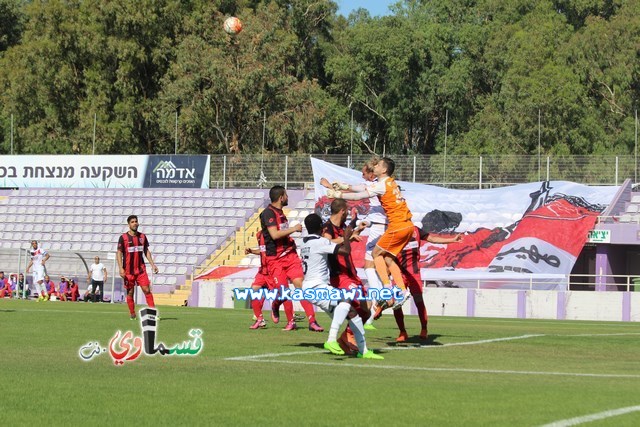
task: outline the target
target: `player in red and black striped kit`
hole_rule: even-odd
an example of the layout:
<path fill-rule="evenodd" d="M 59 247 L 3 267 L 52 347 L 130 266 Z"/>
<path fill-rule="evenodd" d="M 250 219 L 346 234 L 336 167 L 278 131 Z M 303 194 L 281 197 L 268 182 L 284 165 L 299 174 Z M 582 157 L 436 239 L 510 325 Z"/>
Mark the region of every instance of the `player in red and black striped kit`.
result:
<path fill-rule="evenodd" d="M 420 248 L 423 242 L 427 241 L 432 243 L 443 244 L 456 242 L 461 240 L 461 235 L 459 234 L 451 238 L 447 238 L 432 236 L 418 227 L 414 227 L 413 233 L 409 242 L 399 254 L 397 260 L 399 266 L 405 283 L 410 292 L 418 312 L 419 319 L 421 324 L 421 331 L 419 337 L 422 340 L 426 340 L 428 336 L 427 323 L 428 325 L 428 317 L 426 307 L 423 298 L 423 283 L 420 272 Z M 405 328 L 404 320 L 404 316 L 401 306 L 393 311 L 396 322 L 400 331 L 397 342 L 404 342 L 408 340 L 408 335 Z"/>
<path fill-rule="evenodd" d="M 346 255 L 328 255 L 330 278 L 330 285 L 337 288 L 347 290 L 360 289 L 362 296 L 366 295 L 366 291 L 363 286 L 361 280 L 358 276 L 351 254 Z M 348 211 L 347 202 L 343 199 L 334 199 L 330 205 L 331 213 L 330 219 L 323 224 L 322 236 L 336 243 L 342 243 Z M 369 307 L 359 300 L 339 302 L 334 310 L 332 322 L 329 333 L 328 341 L 336 341 L 338 331 L 345 320 L 352 306 L 365 323 L 370 315 Z M 356 351 L 355 339 L 351 330 L 348 326 L 337 341 L 343 350 L 348 354 Z M 355 227 L 356 214 L 354 209 L 351 227 L 355 229 L 351 237 L 352 241 L 358 239 L 363 227 Z"/>
<path fill-rule="evenodd" d="M 258 248 L 245 248 L 245 254 L 252 254 L 260 256 L 260 267 L 251 286 L 256 291 L 262 288 L 271 289 L 275 289 L 275 284 L 267 269 L 266 261 L 264 236 L 263 235 L 262 230 L 259 230 L 256 236 L 258 244 Z M 266 323 L 263 317 L 262 310 L 265 299 L 263 298 L 259 300 L 252 299 L 251 302 L 252 307 L 256 321 L 249 329 L 257 329 L 266 327 Z M 284 301 L 291 305 L 288 312 L 293 312 L 292 301 Z"/>
<path fill-rule="evenodd" d="M 138 232 L 138 219 L 136 215 L 131 215 L 126 219 L 130 230 L 120 236 L 118 243 L 117 258 L 120 274 L 124 281 L 124 286 L 127 291 L 127 296 L 126 298 L 132 320 L 136 318 L 135 309 L 135 305 L 133 297 L 136 284 L 141 287 L 149 307 L 155 308 L 154 298 L 150 290 L 150 281 L 146 271 L 143 255 L 147 258 L 155 274 L 159 271 L 153 260 L 152 255 L 149 249 L 149 242 L 144 234 Z"/>
<path fill-rule="evenodd" d="M 265 241 L 265 256 L 268 272 L 273 279 L 277 288 L 288 286 L 288 281 L 292 282 L 296 288 L 301 288 L 304 276 L 301 261 L 296 251 L 295 241 L 290 237 L 293 233 L 302 231 L 302 225 L 298 224 L 294 227 L 289 227 L 288 219 L 284 214 L 282 208 L 288 205 L 288 196 L 284 187 L 280 186 L 275 186 L 270 189 L 269 195 L 271 202 L 260 215 L 262 231 Z M 309 322 L 309 330 L 319 332 L 325 331 L 316 321 L 314 306 L 304 299 L 301 303 Z M 284 330 L 293 330 L 297 329 L 293 316 L 293 306 L 289 306 L 289 302 L 285 301 L 284 306 L 288 322 Z M 279 307 L 282 301 L 275 299 L 272 303 L 272 319 L 275 323 L 279 323 Z"/>

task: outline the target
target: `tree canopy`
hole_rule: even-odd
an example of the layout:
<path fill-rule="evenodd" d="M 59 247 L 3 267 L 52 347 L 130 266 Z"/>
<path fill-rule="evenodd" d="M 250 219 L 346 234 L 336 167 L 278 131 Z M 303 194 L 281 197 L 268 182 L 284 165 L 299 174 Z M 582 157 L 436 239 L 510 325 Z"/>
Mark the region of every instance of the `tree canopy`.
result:
<path fill-rule="evenodd" d="M 338 15 L 335 1 L 325 0 L 0 0 L 0 152 L 9 153 L 10 118 L 14 118 L 14 153 L 91 153 L 95 143 L 96 153 L 173 153 L 176 136 L 179 153 L 239 154 L 260 152 L 263 140 L 268 153 L 411 153 L 433 154 L 444 152 L 445 133 L 449 152 L 459 154 L 537 154 L 539 140 L 544 154 L 628 154 L 634 150 L 635 112 L 640 92 L 640 2 L 631 0 L 398 0 L 388 16 L 372 17 L 363 8 L 346 17 Z M 222 28 L 225 18 L 239 16 L 245 29 L 236 36 L 227 35 Z"/>

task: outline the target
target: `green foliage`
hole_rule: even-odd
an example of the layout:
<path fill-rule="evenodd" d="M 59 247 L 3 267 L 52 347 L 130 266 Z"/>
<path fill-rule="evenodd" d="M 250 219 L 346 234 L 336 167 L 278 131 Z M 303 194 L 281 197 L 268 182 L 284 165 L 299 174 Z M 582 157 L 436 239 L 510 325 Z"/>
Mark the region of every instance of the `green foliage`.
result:
<path fill-rule="evenodd" d="M 176 127 L 179 153 L 261 153 L 263 145 L 266 153 L 347 153 L 440 154 L 449 153 L 474 155 L 497 154 L 628 154 L 634 150 L 634 116 L 640 90 L 640 66 L 636 56 L 640 39 L 640 2 L 628 0 L 403 0 L 393 6 L 393 15 L 373 18 L 363 8 L 346 17 L 336 16 L 337 2 L 326 0 L 85 0 L 0 1 L 0 150 L 7 153 L 10 115 L 14 115 L 15 150 L 20 153 L 92 153 L 94 117 L 97 153 L 170 153 L 175 149 Z M 234 37 L 222 32 L 222 22 L 230 15 L 239 16 L 245 29 Z"/>

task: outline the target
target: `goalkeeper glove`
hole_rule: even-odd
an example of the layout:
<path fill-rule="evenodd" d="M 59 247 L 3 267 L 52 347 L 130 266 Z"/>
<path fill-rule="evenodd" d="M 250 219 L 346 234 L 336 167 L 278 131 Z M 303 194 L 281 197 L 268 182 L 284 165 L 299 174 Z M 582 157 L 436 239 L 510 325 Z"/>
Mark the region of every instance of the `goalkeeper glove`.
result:
<path fill-rule="evenodd" d="M 342 196 L 342 192 L 337 190 L 329 189 L 326 194 L 328 198 L 341 198 Z"/>
<path fill-rule="evenodd" d="M 332 183 L 332 185 L 333 189 L 337 191 L 346 190 L 348 190 L 350 186 L 349 184 L 344 183 L 336 181 Z"/>

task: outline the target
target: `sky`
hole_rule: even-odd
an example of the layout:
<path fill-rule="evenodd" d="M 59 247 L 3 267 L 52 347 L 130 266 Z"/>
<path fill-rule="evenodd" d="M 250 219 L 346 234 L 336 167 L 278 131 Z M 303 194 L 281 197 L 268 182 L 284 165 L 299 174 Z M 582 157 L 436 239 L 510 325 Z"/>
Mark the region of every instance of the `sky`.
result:
<path fill-rule="evenodd" d="M 346 17 L 352 11 L 359 8 L 364 8 L 369 10 L 371 16 L 380 16 L 390 14 L 388 7 L 392 4 L 397 2 L 397 0 L 335 0 L 339 7 L 338 12 Z"/>

